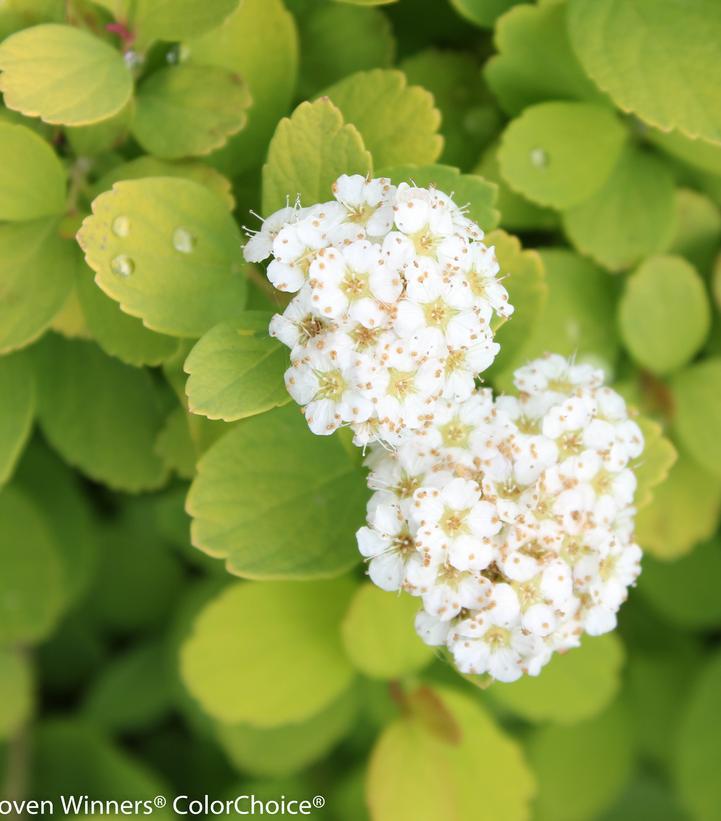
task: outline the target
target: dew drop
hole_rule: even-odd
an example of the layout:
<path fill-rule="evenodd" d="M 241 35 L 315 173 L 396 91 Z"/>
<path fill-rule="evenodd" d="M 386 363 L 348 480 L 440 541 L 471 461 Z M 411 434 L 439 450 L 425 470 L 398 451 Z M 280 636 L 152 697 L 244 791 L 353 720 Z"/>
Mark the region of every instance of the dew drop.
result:
<path fill-rule="evenodd" d="M 115 218 L 112 223 L 112 230 L 115 235 L 119 237 L 127 237 L 130 230 L 130 219 L 126 216 L 122 215 Z"/>
<path fill-rule="evenodd" d="M 126 277 L 131 275 L 135 269 L 135 265 L 132 259 L 126 255 L 117 255 L 111 262 L 111 268 L 114 273 L 120 276 Z"/>
<path fill-rule="evenodd" d="M 547 153 L 543 148 L 538 147 L 531 150 L 530 157 L 532 165 L 539 168 L 546 167 L 549 162 L 549 157 Z"/>
<path fill-rule="evenodd" d="M 196 241 L 195 237 L 185 228 L 180 227 L 175 229 L 172 240 L 174 248 L 179 252 L 187 254 L 191 253 L 195 247 Z"/>

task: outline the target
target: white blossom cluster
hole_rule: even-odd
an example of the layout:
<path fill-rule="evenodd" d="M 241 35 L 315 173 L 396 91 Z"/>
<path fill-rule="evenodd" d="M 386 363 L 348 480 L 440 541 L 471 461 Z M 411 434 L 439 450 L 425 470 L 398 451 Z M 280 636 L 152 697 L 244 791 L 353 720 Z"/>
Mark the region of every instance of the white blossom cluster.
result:
<path fill-rule="evenodd" d="M 328 435 L 342 425 L 351 425 L 359 447 L 378 440 L 396 446 L 408 430 L 417 430 L 433 418 L 438 401 L 462 402 L 473 394 L 476 377 L 491 365 L 500 347 L 493 341 L 492 317 L 507 318 L 512 312 L 507 293 L 497 277 L 499 269 L 493 248 L 483 244 L 483 232 L 449 196 L 434 188 L 390 184 L 390 179 L 343 175 L 332 185 L 334 200 L 309 207 L 289 206 L 271 215 L 248 241 L 243 252 L 250 263 L 271 258 L 266 274 L 276 289 L 296 294 L 282 315 L 274 316 L 269 332 L 290 348 L 290 367 L 284 376 L 289 393 L 302 406 L 312 432 Z"/>
<path fill-rule="evenodd" d="M 393 451 L 374 444 L 367 458 L 370 487 L 375 491 L 368 505 L 368 525 L 358 530 L 358 543 L 372 581 L 387 591 L 405 591 L 421 599 L 423 608 L 416 618 L 416 631 L 430 645 L 447 646 L 459 671 L 469 674 L 487 674 L 500 681 L 513 681 L 525 673 L 537 675 L 555 652 L 577 646 L 582 634 L 598 635 L 615 628 L 617 611 L 640 571 L 641 550 L 633 541 L 635 475 L 631 466 L 644 447 L 639 425 L 629 419 L 623 397 L 602 384 L 603 372 L 552 354 L 515 371 L 518 396 L 493 397 L 489 389 L 477 391 L 461 402 L 437 402 L 432 420 L 409 434 Z"/>

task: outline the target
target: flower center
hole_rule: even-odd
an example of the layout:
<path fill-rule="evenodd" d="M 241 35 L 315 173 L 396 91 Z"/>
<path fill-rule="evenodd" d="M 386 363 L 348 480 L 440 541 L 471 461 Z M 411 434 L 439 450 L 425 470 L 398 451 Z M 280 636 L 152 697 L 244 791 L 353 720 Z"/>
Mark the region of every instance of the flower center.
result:
<path fill-rule="evenodd" d="M 414 378 L 415 374 L 411 371 L 403 371 L 393 368 L 388 369 L 390 379 L 388 389 L 388 394 L 399 400 L 403 399 L 411 395 L 415 392 Z"/>
<path fill-rule="evenodd" d="M 470 434 L 473 429 L 473 425 L 464 425 L 457 417 L 439 428 L 444 446 L 449 447 L 469 447 Z"/>
<path fill-rule="evenodd" d="M 465 520 L 468 513 L 468 509 L 458 510 L 450 508 L 446 508 L 439 522 L 441 528 L 446 535 L 453 537 L 470 532 Z"/>
<path fill-rule="evenodd" d="M 326 399 L 339 402 L 346 387 L 346 383 L 340 370 L 335 370 L 326 372 L 316 372 L 319 384 L 319 388 L 315 398 L 322 399 Z"/>

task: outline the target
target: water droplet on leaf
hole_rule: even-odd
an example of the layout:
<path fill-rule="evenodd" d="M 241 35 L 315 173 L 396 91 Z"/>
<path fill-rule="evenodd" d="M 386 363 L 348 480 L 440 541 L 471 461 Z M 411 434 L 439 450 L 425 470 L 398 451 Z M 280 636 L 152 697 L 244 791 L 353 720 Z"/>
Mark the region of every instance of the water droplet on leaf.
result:
<path fill-rule="evenodd" d="M 135 265 L 132 259 L 126 255 L 117 255 L 111 262 L 111 269 L 115 274 L 126 277 L 131 275 L 135 269 Z"/>
<path fill-rule="evenodd" d="M 127 237 L 130 230 L 130 219 L 126 216 L 122 215 L 114 218 L 112 225 L 112 230 L 115 235 L 119 237 Z"/>
<path fill-rule="evenodd" d="M 186 229 L 180 227 L 174 230 L 172 241 L 174 248 L 179 252 L 188 254 L 192 252 L 196 243 L 195 237 Z"/>
<path fill-rule="evenodd" d="M 531 162 L 534 166 L 539 168 L 547 166 L 549 162 L 549 157 L 546 151 L 542 148 L 538 147 L 531 150 L 530 155 Z"/>

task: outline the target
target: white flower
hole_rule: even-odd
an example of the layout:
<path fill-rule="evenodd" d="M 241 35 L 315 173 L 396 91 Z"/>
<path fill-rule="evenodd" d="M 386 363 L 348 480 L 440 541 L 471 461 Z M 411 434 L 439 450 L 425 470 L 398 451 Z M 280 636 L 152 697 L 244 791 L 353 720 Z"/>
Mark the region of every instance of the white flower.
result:
<path fill-rule="evenodd" d="M 330 385 L 316 385 L 318 374 L 329 370 L 310 363 L 303 349 L 343 334 L 358 357 L 347 357 L 334 378 L 336 385 L 363 386 L 362 396 L 373 405 L 368 416 L 366 403 L 355 403 L 358 412 L 345 412 L 334 398 L 305 412 L 317 432 L 330 432 L 343 423 L 352 426 L 355 442 L 362 447 L 377 440 L 395 448 L 408 430 L 421 429 L 433 418 L 433 409 L 441 398 L 462 402 L 473 393 L 476 378 L 492 364 L 499 350 L 490 327 L 493 315 L 509 316 L 508 294 L 495 276 L 500 273 L 493 249 L 482 244 L 483 233 L 447 195 L 432 186 L 425 188 L 403 183 L 396 188 L 389 179 L 342 174 L 331 187 L 334 199 L 303 208 L 298 204 L 271 215 L 245 247 L 246 260 L 257 262 L 271 256 L 266 276 L 278 290 L 296 295 L 282 315 L 274 316 L 269 331 L 291 349 L 292 367 L 287 379 L 295 400 L 304 405 L 317 401 L 318 387 L 328 392 Z"/>
<path fill-rule="evenodd" d="M 366 461 L 370 469 L 369 485 L 376 491 L 369 505 L 369 527 L 375 510 L 391 504 L 414 545 L 403 558 L 402 570 L 391 574 L 394 587 L 421 598 L 424 607 L 415 620 L 417 633 L 428 644 L 447 647 L 459 671 L 509 682 L 525 674 L 537 675 L 555 652 L 577 647 L 583 634 L 597 635 L 615 628 L 618 611 L 640 571 L 640 550 L 633 540 L 633 500 L 636 482 L 632 467 L 644 444 L 640 429 L 629 417 L 624 400 L 601 383 L 599 371 L 556 357 L 545 357 L 518 370 L 516 377 L 522 394 L 494 399 L 490 390 L 475 391 L 461 403 L 438 399 L 418 427 L 402 431 L 395 449 L 374 445 Z"/>

